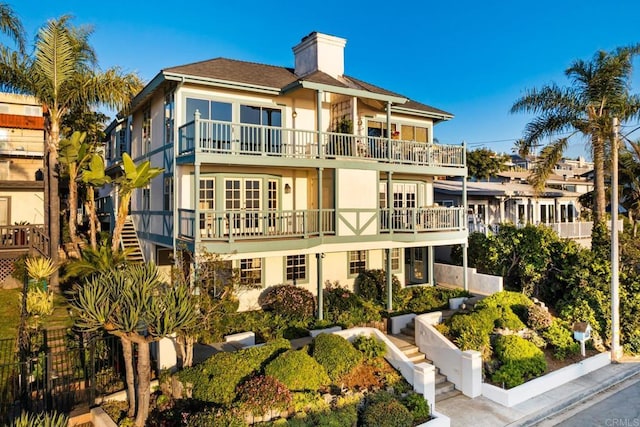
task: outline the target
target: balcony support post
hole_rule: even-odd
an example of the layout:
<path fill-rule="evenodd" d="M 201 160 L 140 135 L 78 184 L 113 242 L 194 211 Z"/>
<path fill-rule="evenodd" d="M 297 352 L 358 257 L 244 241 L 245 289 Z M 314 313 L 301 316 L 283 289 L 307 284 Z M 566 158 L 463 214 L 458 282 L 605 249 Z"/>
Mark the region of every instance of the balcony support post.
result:
<path fill-rule="evenodd" d="M 385 247 L 386 261 L 386 273 L 387 295 L 387 311 L 392 313 L 393 309 L 393 298 L 392 275 L 392 268 L 391 249 Z"/>
<path fill-rule="evenodd" d="M 199 195 L 200 179 L 200 164 L 197 160 L 194 165 L 194 191 L 193 195 L 194 199 L 194 216 L 193 227 L 192 234 L 193 232 L 194 250 L 198 247 L 201 240 L 200 231 Z M 196 111 L 196 115 L 198 114 Z"/>
<path fill-rule="evenodd" d="M 322 198 L 323 178 L 323 168 L 318 168 L 317 174 L 318 178 L 317 204 L 318 206 L 318 231 L 319 237 L 322 237 L 324 233 L 323 214 L 323 202 Z"/>
<path fill-rule="evenodd" d="M 428 282 L 431 286 L 435 286 L 435 282 L 434 271 L 435 266 L 434 247 L 432 246 L 428 246 L 427 250 L 428 258 Z"/>
<path fill-rule="evenodd" d="M 322 115 L 322 106 L 324 93 L 322 90 L 318 90 L 317 93 L 316 119 L 317 123 L 317 140 L 318 158 L 324 158 L 323 133 L 322 128 L 323 130 Z"/>
<path fill-rule="evenodd" d="M 316 253 L 317 265 L 317 305 L 318 309 L 317 316 L 318 320 L 323 320 L 323 259 L 325 255 L 324 253 Z"/>
<path fill-rule="evenodd" d="M 390 234 L 393 234 L 393 181 L 392 176 L 393 172 L 389 171 L 387 174 L 387 202 L 388 216 L 387 220 L 388 224 L 387 224 Z"/>
<path fill-rule="evenodd" d="M 389 100 L 387 103 L 386 109 L 387 139 L 387 157 L 389 161 L 390 163 L 392 159 L 392 150 L 391 123 L 391 103 Z"/>

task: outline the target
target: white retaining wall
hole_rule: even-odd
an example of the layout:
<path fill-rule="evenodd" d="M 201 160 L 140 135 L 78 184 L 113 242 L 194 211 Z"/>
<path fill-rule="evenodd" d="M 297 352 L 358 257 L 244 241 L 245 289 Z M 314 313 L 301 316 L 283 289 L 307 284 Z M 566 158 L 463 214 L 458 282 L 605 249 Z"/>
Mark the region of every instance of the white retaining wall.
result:
<path fill-rule="evenodd" d="M 499 276 L 495 276 L 478 273 L 475 268 L 467 268 L 467 277 L 468 291 L 473 294 L 487 296 L 503 290 L 503 278 Z M 463 267 L 447 264 L 435 263 L 434 274 L 438 283 L 448 284 L 463 288 Z"/>
<path fill-rule="evenodd" d="M 464 352 L 460 350 L 437 330 L 433 326 L 441 321 L 442 316 L 440 312 L 435 312 L 417 316 L 415 320 L 416 344 L 423 353 L 439 368 L 441 373 L 465 395 L 472 398 L 479 396 L 482 392 L 482 358 L 479 352 L 470 350 Z"/>
<path fill-rule="evenodd" d="M 574 364 L 549 373 L 541 377 L 529 381 L 519 386 L 506 390 L 486 383 L 482 384 L 482 395 L 487 398 L 506 407 L 511 407 L 529 399 L 544 393 L 552 389 L 575 379 L 588 373 L 601 368 L 611 363 L 611 356 L 609 352 L 605 352 L 591 357 Z"/>

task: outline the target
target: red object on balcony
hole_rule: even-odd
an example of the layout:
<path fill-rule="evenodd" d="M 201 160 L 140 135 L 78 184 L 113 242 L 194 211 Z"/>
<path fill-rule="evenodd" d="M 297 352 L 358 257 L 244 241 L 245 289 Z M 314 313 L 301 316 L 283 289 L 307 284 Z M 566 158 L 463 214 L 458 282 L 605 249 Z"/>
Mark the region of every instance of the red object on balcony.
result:
<path fill-rule="evenodd" d="M 8 114 L 0 114 L 0 127 L 9 128 L 29 129 L 40 130 L 44 130 L 44 117 L 40 116 L 28 116 Z"/>

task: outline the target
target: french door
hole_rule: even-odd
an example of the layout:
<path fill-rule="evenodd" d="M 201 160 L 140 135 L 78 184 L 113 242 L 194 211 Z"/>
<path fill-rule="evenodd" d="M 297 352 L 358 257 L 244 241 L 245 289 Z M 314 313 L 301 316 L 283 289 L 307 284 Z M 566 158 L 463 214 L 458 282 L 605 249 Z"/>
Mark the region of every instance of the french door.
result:
<path fill-rule="evenodd" d="M 393 183 L 393 205 L 394 209 L 393 224 L 394 230 L 411 229 L 413 224 L 413 216 L 417 203 L 417 185 L 414 183 Z"/>
<path fill-rule="evenodd" d="M 225 179 L 225 209 L 229 216 L 229 220 L 227 224 L 227 232 L 233 235 L 249 235 L 261 232 L 262 226 L 260 216 L 262 193 L 262 180 L 258 179 L 244 178 Z"/>

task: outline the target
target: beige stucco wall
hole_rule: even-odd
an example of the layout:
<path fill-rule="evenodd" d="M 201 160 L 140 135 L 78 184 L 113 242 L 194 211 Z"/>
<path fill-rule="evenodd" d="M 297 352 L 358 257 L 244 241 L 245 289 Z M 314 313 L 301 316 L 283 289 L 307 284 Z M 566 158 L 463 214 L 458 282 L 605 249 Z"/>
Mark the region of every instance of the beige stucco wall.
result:
<path fill-rule="evenodd" d="M 44 196 L 42 191 L 36 191 L 30 190 L 28 191 L 0 191 L 0 197 L 10 197 L 10 213 L 9 224 L 11 225 L 17 222 L 25 221 L 31 224 L 44 224 L 43 210 L 44 208 L 43 198 Z"/>

